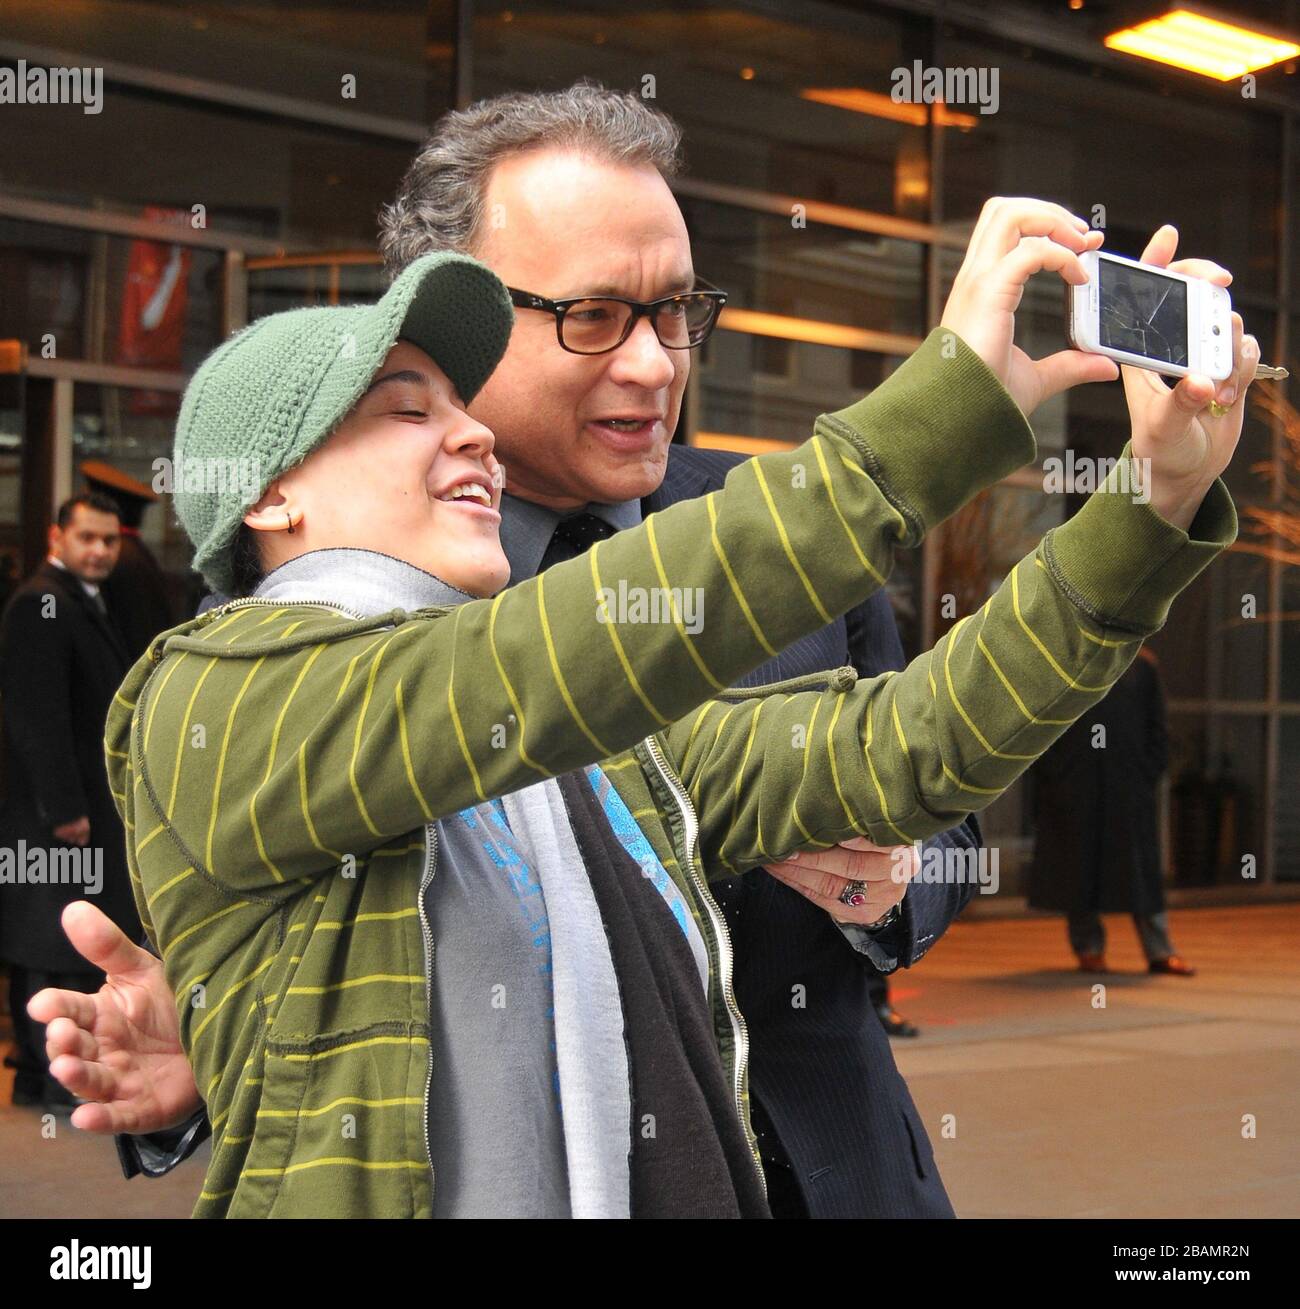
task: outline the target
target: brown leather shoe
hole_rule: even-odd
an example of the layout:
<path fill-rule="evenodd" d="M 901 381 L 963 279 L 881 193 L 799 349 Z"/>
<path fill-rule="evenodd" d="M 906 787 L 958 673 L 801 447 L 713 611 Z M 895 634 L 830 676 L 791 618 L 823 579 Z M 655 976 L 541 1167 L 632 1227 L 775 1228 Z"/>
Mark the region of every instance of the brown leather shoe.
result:
<path fill-rule="evenodd" d="M 1083 972 L 1108 974 L 1109 970 L 1103 953 L 1085 953 L 1078 956 L 1079 969 Z"/>
<path fill-rule="evenodd" d="M 908 1038 L 920 1036 L 919 1028 L 901 1016 L 887 1002 L 876 1007 L 877 1014 L 887 1035 L 896 1038 Z"/>
<path fill-rule="evenodd" d="M 1196 975 L 1196 969 L 1179 956 L 1173 954 L 1163 959 L 1149 961 L 1149 972 L 1153 974 L 1164 974 L 1190 977 Z"/>

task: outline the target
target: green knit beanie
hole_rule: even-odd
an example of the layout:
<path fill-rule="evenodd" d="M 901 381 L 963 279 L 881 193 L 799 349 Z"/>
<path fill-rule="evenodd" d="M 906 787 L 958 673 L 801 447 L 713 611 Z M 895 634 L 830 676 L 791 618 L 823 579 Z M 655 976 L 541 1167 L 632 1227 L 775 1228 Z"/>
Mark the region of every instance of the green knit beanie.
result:
<path fill-rule="evenodd" d="M 186 388 L 176 429 L 172 481 L 177 516 L 196 549 L 193 564 L 213 589 L 228 594 L 233 588 L 230 550 L 242 518 L 278 476 L 300 463 L 330 435 L 362 395 L 399 337 L 423 349 L 449 378 L 465 405 L 474 398 L 505 352 L 513 323 L 513 309 L 506 286 L 483 263 L 462 254 L 442 252 L 421 257 L 408 266 L 375 305 L 299 309 L 263 317 L 231 337 L 204 360 Z"/>

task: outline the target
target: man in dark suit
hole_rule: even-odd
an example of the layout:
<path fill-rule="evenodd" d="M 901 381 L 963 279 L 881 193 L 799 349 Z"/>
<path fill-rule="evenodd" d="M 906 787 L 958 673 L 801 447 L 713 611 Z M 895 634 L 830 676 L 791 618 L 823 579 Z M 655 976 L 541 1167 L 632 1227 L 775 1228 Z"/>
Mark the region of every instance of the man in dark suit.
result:
<path fill-rule="evenodd" d="M 92 899 L 131 935 L 139 932 L 126 863 L 124 834 L 109 791 L 103 752 L 104 724 L 111 699 L 129 666 L 128 652 L 99 591 L 119 558 L 120 528 L 116 505 L 102 496 L 86 493 L 63 504 L 50 531 L 48 560 L 13 594 L 0 621 L 0 709 L 3 719 L 6 790 L 0 827 L 15 876 L 0 883 L 0 959 L 10 966 L 10 1004 L 18 1047 L 14 1103 L 67 1104 L 71 1099 L 48 1075 L 43 1028 L 26 1015 L 27 998 L 46 986 L 91 992 L 104 980 L 70 945 L 60 927 L 61 908 L 99 886 Z M 84 853 L 76 859 L 55 860 L 54 851 L 72 846 Z M 85 880 L 55 882 L 55 870 L 65 877 L 75 868 Z M 44 864 L 46 877 L 35 881 L 36 860 Z"/>

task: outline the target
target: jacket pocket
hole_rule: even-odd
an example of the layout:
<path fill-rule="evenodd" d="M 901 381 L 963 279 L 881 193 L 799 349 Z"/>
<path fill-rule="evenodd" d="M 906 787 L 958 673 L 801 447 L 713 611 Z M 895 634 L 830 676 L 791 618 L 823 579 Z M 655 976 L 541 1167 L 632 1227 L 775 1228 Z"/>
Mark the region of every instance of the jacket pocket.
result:
<path fill-rule="evenodd" d="M 424 1087 L 427 1068 L 427 1037 L 407 1023 L 388 1022 L 346 1031 L 331 1031 L 307 1040 L 268 1040 L 256 1130 L 240 1188 L 248 1187 L 249 1206 L 240 1213 L 258 1216 L 332 1218 L 429 1216 L 431 1178 L 423 1128 Z"/>
<path fill-rule="evenodd" d="M 933 1153 L 928 1136 L 915 1111 L 908 1106 L 904 1106 L 900 1110 L 911 1145 L 912 1156 L 918 1177 L 925 1179 L 932 1175 L 936 1170 Z"/>
<path fill-rule="evenodd" d="M 238 1189 L 229 1213 L 230 1217 L 268 1218 L 276 1216 L 286 1178 L 297 1153 L 300 1116 L 311 1078 L 310 1060 L 293 1057 L 293 1046 L 269 1041 L 263 1055 L 261 1084 L 250 1144 L 240 1172 Z"/>

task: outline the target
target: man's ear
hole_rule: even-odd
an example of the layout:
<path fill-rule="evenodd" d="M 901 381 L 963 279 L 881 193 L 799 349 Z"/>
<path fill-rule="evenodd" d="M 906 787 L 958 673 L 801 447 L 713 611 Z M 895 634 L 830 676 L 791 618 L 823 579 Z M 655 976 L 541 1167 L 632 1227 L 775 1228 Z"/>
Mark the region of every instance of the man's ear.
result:
<path fill-rule="evenodd" d="M 277 481 L 272 483 L 256 504 L 244 514 L 243 522 L 255 531 L 284 531 L 297 527 L 304 517 L 304 511 L 287 482 Z"/>
<path fill-rule="evenodd" d="M 51 523 L 47 530 L 47 542 L 48 552 L 56 557 L 61 557 L 60 552 L 62 544 L 63 533 L 57 523 Z"/>

